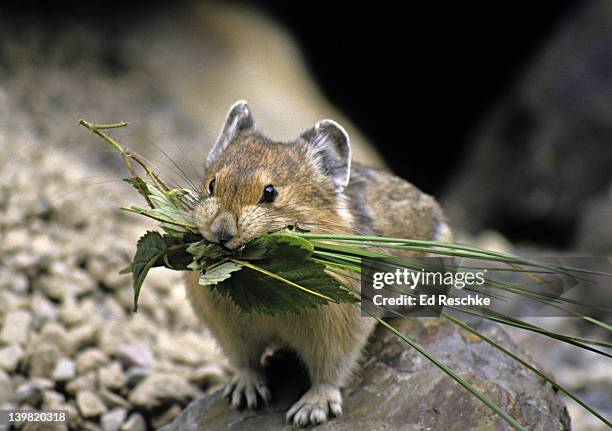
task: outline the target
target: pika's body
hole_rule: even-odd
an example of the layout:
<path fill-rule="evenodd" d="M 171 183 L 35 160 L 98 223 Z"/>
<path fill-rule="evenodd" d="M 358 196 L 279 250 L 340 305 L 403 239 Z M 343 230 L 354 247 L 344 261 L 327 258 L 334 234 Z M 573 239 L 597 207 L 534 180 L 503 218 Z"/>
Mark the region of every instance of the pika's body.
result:
<path fill-rule="evenodd" d="M 193 213 L 200 230 L 206 239 L 236 249 L 255 236 L 291 225 L 314 232 L 379 235 L 428 240 L 450 240 L 450 231 L 435 200 L 403 180 L 383 171 L 351 163 L 348 136 L 342 127 L 330 120 L 324 120 L 305 132 L 295 142 L 281 143 L 270 140 L 257 131 L 247 104 L 241 100 L 230 109 L 223 129 L 207 160 L 203 197 Z M 268 347 L 282 347 L 294 350 L 307 367 L 313 386 L 287 411 L 287 420 L 299 426 L 324 422 L 330 417 L 340 415 L 342 410 L 341 390 L 355 369 L 364 346 L 375 325 L 373 318 L 362 317 L 359 308 L 349 304 L 327 304 L 301 313 L 283 316 L 251 315 L 247 324 L 241 323 L 236 309 L 229 299 L 198 285 L 198 274 L 191 272 L 185 275 L 188 296 L 197 315 L 206 325 L 226 355 L 235 373 L 225 392 L 234 407 L 254 408 L 262 401 L 267 402 L 271 397 L 261 367 L 262 354 Z"/>

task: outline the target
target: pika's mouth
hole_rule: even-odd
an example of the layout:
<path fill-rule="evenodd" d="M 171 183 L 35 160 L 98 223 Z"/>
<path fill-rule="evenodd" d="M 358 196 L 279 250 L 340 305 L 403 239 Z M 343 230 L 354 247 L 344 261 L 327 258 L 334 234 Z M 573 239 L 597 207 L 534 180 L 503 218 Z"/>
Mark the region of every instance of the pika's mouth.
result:
<path fill-rule="evenodd" d="M 221 245 L 224 249 L 230 252 L 234 252 L 238 251 L 247 246 L 247 245 L 252 238 L 246 240 L 243 238 L 234 238 L 229 241 L 225 242 L 221 242 L 216 239 L 218 238 L 211 237 L 207 235 L 203 235 L 207 240 L 213 243 Z M 310 231 L 305 229 L 298 226 L 297 222 L 284 226 L 280 228 L 269 230 L 265 232 L 266 234 L 285 233 L 292 233 L 296 232 L 301 233 L 306 233 Z"/>

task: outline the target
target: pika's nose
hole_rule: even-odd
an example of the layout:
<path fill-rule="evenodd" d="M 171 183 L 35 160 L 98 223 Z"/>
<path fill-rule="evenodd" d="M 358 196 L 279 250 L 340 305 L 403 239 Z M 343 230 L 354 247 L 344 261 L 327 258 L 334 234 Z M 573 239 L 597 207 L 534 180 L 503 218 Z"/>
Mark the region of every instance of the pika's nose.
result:
<path fill-rule="evenodd" d="M 232 240 L 237 234 L 237 229 L 235 217 L 231 213 L 227 212 L 224 212 L 217 215 L 211 224 L 210 229 L 213 234 L 221 244 L 225 244 Z"/>

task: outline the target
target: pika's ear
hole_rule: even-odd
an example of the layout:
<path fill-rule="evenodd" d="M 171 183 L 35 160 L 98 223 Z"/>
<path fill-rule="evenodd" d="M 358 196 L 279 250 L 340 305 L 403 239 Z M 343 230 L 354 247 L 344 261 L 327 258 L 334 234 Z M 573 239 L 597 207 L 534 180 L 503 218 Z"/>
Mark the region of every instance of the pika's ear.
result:
<path fill-rule="evenodd" d="M 303 132 L 300 137 L 306 142 L 314 157 L 317 165 L 324 175 L 328 175 L 333 181 L 337 192 L 341 191 L 348 185 L 350 177 L 351 159 L 351 151 L 348 134 L 339 124 L 332 120 L 321 120 L 314 127 Z"/>
<path fill-rule="evenodd" d="M 254 122 L 249 109 L 247 102 L 243 100 L 240 100 L 233 105 L 228 112 L 223 128 L 217 139 L 215 144 L 209 153 L 207 159 L 207 165 L 213 162 L 236 136 L 236 135 L 242 131 L 252 129 L 254 126 Z"/>

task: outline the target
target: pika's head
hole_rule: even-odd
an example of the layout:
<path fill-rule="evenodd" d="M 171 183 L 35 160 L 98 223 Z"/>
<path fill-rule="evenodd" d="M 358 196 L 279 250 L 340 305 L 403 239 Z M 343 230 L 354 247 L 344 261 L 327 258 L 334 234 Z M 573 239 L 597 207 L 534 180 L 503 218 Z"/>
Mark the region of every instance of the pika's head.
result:
<path fill-rule="evenodd" d="M 194 211 L 195 220 L 203 236 L 210 241 L 220 243 L 230 249 L 238 248 L 254 237 L 269 232 L 281 230 L 289 226 L 317 232 L 347 232 L 352 221 L 346 206 L 343 191 L 349 182 L 350 170 L 350 148 L 348 136 L 344 129 L 334 121 L 324 120 L 304 132 L 294 142 L 277 142 L 266 137 L 256 130 L 250 110 L 246 102 L 239 101 L 229 110 L 223 129 L 208 156 L 204 173 L 202 197 Z"/>

